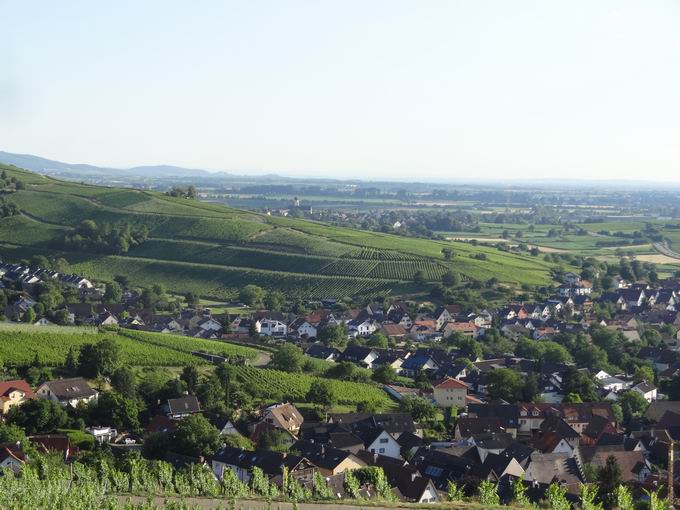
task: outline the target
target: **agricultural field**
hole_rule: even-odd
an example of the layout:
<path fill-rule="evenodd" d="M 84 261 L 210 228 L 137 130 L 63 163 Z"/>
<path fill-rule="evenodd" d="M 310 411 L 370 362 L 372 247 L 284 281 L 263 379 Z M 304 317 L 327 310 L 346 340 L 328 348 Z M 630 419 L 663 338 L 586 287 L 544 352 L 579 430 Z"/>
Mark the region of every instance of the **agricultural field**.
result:
<path fill-rule="evenodd" d="M 303 374 L 294 374 L 271 369 L 256 368 L 251 366 L 236 367 L 237 377 L 246 385 L 253 390 L 258 397 L 266 399 L 282 401 L 286 400 L 304 402 L 312 383 L 320 378 Z M 328 382 L 336 399 L 339 404 L 354 406 L 361 402 L 368 401 L 376 403 L 382 409 L 390 407 L 392 402 L 386 393 L 379 387 L 368 384 L 343 381 L 332 379 L 322 379 Z"/>
<path fill-rule="evenodd" d="M 65 182 L 4 166 L 8 173 L 24 181 L 27 187 L 6 197 L 20 208 L 21 215 L 0 220 L 0 257 L 8 261 L 26 259 L 38 254 L 66 258 L 73 271 L 98 280 L 110 280 L 118 274 L 127 275 L 138 286 L 160 283 L 173 293 L 195 292 L 205 299 L 232 300 L 244 285 L 253 284 L 286 292 L 292 298 L 336 298 L 383 294 L 411 293 L 426 290 L 414 284 L 416 273 L 422 273 L 429 282 L 439 282 L 446 271 L 458 272 L 463 279 L 486 280 L 493 277 L 509 285 L 544 285 L 551 282 L 554 265 L 539 258 L 503 252 L 494 247 L 472 245 L 468 243 L 426 240 L 344 228 L 317 222 L 265 215 L 234 209 L 218 204 L 170 197 L 158 192 L 113 188 Z M 125 253 L 107 254 L 69 251 L 56 248 L 58 240 L 86 219 L 91 219 L 100 224 L 124 223 L 148 228 L 149 239 Z M 453 260 L 444 260 L 443 248 L 453 249 Z"/>
<path fill-rule="evenodd" d="M 102 339 L 112 339 L 121 347 L 122 363 L 131 366 L 182 366 L 208 363 L 198 357 L 191 355 L 191 351 L 203 351 L 224 356 L 233 355 L 254 358 L 258 351 L 249 348 L 220 342 L 173 335 L 122 330 L 100 332 L 91 328 L 46 328 L 34 326 L 0 326 L 0 360 L 8 365 L 23 365 L 32 363 L 36 355 L 42 364 L 53 366 L 60 366 L 64 363 L 66 354 L 71 348 L 78 349 L 84 344 L 97 342 Z"/>

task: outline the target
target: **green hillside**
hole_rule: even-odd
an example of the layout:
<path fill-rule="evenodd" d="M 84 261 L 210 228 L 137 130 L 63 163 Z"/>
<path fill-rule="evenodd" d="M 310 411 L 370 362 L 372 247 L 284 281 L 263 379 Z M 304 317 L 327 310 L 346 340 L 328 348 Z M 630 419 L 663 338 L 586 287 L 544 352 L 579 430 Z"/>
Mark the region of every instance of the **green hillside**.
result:
<path fill-rule="evenodd" d="M 468 279 L 485 280 L 494 277 L 504 283 L 537 285 L 549 283 L 551 264 L 539 258 L 506 253 L 490 247 L 482 247 L 460 242 L 441 242 L 347 229 L 310 221 L 268 216 L 203 202 L 171 197 L 155 192 L 94 186 L 62 181 L 0 164 L 8 177 L 15 177 L 24 183 L 23 190 L 4 193 L 4 199 L 17 205 L 21 214 L 0 219 L 0 256 L 6 260 L 21 260 L 37 254 L 66 257 L 75 272 L 94 278 L 109 279 L 118 274 L 129 275 L 138 286 L 159 283 L 176 292 L 194 291 L 207 298 L 232 299 L 240 287 L 253 283 L 269 289 L 280 289 L 292 297 L 323 298 L 418 291 L 418 287 L 413 283 L 416 272 L 421 272 L 428 281 L 438 281 L 450 269 Z M 148 240 L 121 255 L 66 248 L 57 242 L 87 218 L 101 225 L 127 224 L 148 230 Z M 453 248 L 454 260 L 446 261 L 441 253 L 444 247 Z"/>

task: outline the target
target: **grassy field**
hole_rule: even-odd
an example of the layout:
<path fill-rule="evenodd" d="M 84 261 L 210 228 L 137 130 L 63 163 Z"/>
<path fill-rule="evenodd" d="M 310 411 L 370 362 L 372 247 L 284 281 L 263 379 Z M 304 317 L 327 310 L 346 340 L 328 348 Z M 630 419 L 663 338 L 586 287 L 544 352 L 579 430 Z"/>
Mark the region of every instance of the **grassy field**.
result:
<path fill-rule="evenodd" d="M 51 366 L 61 366 L 70 348 L 79 349 L 81 345 L 96 342 L 102 339 L 112 339 L 120 346 L 123 364 L 130 366 L 180 366 L 204 364 L 208 363 L 197 356 L 190 355 L 191 351 L 203 351 L 220 355 L 237 355 L 252 359 L 257 355 L 257 350 L 221 342 L 173 335 L 123 330 L 101 332 L 91 328 L 56 328 L 9 324 L 4 324 L 0 329 L 0 360 L 9 365 L 23 365 L 31 363 L 37 354 L 40 363 Z"/>
<path fill-rule="evenodd" d="M 466 279 L 486 280 L 493 277 L 511 285 L 542 285 L 550 282 L 553 265 L 539 258 L 507 253 L 493 247 L 477 246 L 462 242 L 435 241 L 348 229 L 316 222 L 262 215 L 211 203 L 169 197 L 157 192 L 101 187 L 61 181 L 4 166 L 8 174 L 26 182 L 26 189 L 5 197 L 19 206 L 22 215 L 0 220 L 0 257 L 7 260 L 27 259 L 36 254 L 68 259 L 75 271 L 89 277 L 107 280 L 118 274 L 128 275 L 138 286 L 160 283 L 177 294 L 192 291 L 208 299 L 232 300 L 244 285 L 252 283 L 271 289 L 284 290 L 290 297 L 311 298 L 337 298 L 385 293 L 409 293 L 426 290 L 414 284 L 415 274 L 421 271 L 427 281 L 436 282 L 450 269 Z M 56 250 L 54 242 L 85 219 L 92 219 L 99 223 L 126 223 L 149 228 L 150 239 L 121 256 Z M 442 248 L 451 248 L 455 254 L 453 260 L 444 260 Z"/>

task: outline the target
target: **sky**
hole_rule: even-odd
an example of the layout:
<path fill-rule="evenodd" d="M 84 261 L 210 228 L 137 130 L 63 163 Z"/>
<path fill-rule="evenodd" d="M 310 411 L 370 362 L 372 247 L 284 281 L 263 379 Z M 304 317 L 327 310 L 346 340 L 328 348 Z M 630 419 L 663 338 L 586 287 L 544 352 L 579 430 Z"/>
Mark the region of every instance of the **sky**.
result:
<path fill-rule="evenodd" d="M 0 0 L 0 150 L 32 154 L 60 161 L 118 167 L 152 164 L 171 164 L 194 168 L 316 177 L 431 180 L 535 178 L 680 180 L 680 1 L 538 0 L 357 0 L 135 1 L 95 2 L 88 0 Z"/>

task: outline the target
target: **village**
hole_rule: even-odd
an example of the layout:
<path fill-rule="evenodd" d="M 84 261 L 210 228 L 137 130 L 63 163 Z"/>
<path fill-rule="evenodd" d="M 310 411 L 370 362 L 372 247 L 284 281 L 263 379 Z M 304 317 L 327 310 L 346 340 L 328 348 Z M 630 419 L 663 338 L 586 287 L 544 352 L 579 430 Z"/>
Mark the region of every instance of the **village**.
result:
<path fill-rule="evenodd" d="M 577 274 L 566 273 L 555 294 L 542 302 L 510 302 L 503 306 L 475 311 L 455 303 L 421 311 L 413 301 L 371 302 L 356 308 L 340 307 L 334 299 L 309 304 L 304 313 L 256 308 L 242 314 L 217 314 L 199 304 L 161 313 L 123 285 L 115 292 L 82 277 L 20 264 L 0 264 L 3 288 L 13 291 L 3 310 L 6 318 L 38 327 L 60 325 L 129 329 L 216 340 L 263 349 L 275 361 L 279 352 L 333 363 L 341 379 L 349 374 L 379 385 L 395 404 L 390 412 L 366 408 L 334 413 L 321 396 L 315 409 L 285 401 L 253 402 L 246 387 L 229 375 L 230 360 L 216 359 L 217 397 L 207 392 L 194 369 L 186 366 L 179 379 L 153 391 L 134 386 L 117 372 L 108 379 L 111 389 L 104 389 L 78 375 L 77 359 L 72 377 L 44 380 L 8 379 L 0 382 L 0 467 L 18 471 L 34 452 L 56 453 L 67 463 L 93 451 L 103 450 L 114 460 L 133 454 L 170 463 L 178 471 L 190 465 L 205 465 L 219 481 L 227 473 L 246 485 L 263 477 L 274 486 L 281 486 L 289 476 L 308 489 L 322 477 L 333 498 L 384 497 L 386 483 L 392 497 L 407 502 L 432 503 L 451 499 L 458 489 L 472 495 L 483 482 L 493 482 L 501 502 L 511 502 L 519 479 L 532 502 L 544 500 L 551 485 L 558 484 L 570 501 L 578 501 L 583 483 L 598 481 L 616 467 L 619 479 L 637 494 L 665 486 L 680 466 L 667 465 L 680 434 L 680 346 L 677 329 L 680 324 L 680 278 L 655 283 L 616 281 L 616 288 L 593 297 L 592 284 Z M 40 304 L 45 284 L 71 300 L 47 310 Z M 76 421 L 87 439 L 75 445 L 73 437 L 56 430 Z M 54 429 L 30 425 L 39 413 L 59 414 Z M 137 393 L 147 408 L 126 409 L 122 397 Z M 608 318 L 596 318 L 594 307 L 610 310 Z M 230 409 L 215 412 L 224 398 Z M 372 473 L 356 481 L 354 473 Z"/>

